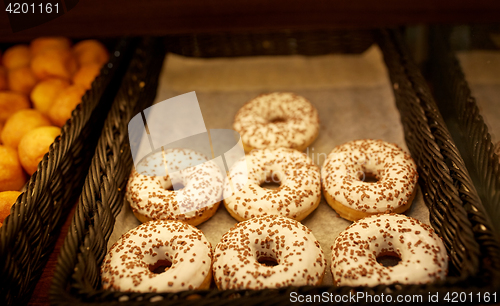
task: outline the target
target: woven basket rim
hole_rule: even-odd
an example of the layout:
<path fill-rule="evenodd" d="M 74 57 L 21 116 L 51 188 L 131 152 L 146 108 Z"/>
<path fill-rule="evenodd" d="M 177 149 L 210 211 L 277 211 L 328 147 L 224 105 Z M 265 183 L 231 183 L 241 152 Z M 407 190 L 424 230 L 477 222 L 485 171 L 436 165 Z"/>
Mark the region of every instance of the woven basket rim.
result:
<path fill-rule="evenodd" d="M 55 194 L 47 195 L 50 185 L 59 180 L 61 169 L 76 158 L 70 154 L 73 147 L 82 141 L 84 128 L 92 120 L 97 120 L 94 111 L 98 108 L 100 99 L 114 75 L 117 68 L 123 65 L 124 50 L 129 44 L 128 39 L 123 38 L 114 40 L 114 49 L 110 50 L 110 59 L 103 67 L 90 88 L 82 98 L 82 102 L 72 111 L 71 117 L 61 129 L 61 133 L 49 147 L 49 152 L 45 154 L 35 173 L 31 176 L 11 209 L 11 213 L 4 221 L 3 225 L 0 229 L 0 257 L 4 263 L 7 257 L 15 261 L 17 256 L 24 255 L 20 258 L 28 260 L 25 270 L 17 271 L 17 267 L 5 267 L 4 282 L 14 277 L 13 273 L 23 279 L 21 292 L 13 293 L 9 282 L 2 286 L 1 294 L 14 294 L 23 299 L 29 297 L 34 289 L 33 281 L 39 278 L 48 258 L 47 252 L 51 251 L 55 245 L 55 239 L 40 240 L 36 237 L 25 237 L 32 234 L 33 230 L 43 228 L 47 233 L 53 236 L 58 232 L 69 212 L 69 206 L 75 203 L 63 203 L 59 202 L 67 195 Z M 50 215 L 55 197 L 58 199 L 59 213 L 54 215 Z M 69 194 L 78 192 L 70 190 Z M 65 189 L 60 189 L 62 193 Z"/>

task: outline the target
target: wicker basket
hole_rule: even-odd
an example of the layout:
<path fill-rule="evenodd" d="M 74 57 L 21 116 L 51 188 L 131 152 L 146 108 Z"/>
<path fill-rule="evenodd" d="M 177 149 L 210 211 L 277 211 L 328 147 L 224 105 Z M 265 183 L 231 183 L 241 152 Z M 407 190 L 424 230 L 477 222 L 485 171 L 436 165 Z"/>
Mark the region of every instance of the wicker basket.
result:
<path fill-rule="evenodd" d="M 79 195 L 93 151 L 98 139 L 100 129 L 110 105 L 107 101 L 115 94 L 123 71 L 130 60 L 130 49 L 134 44 L 132 39 L 122 39 L 114 42 L 111 57 L 82 99 L 81 103 L 72 113 L 71 119 L 62 128 L 61 133 L 38 166 L 38 170 L 32 175 L 25 187 L 25 191 L 20 195 L 0 229 L 0 261 L 2 265 L 0 269 L 0 299 L 8 304 L 22 304 L 28 301 L 41 274 L 48 258 L 54 247 L 60 228 Z"/>
<path fill-rule="evenodd" d="M 477 276 L 481 275 L 490 280 L 490 290 L 500 290 L 500 245 L 497 237 L 493 231 L 493 227 L 488 214 L 478 193 L 469 173 L 468 169 L 482 171 L 477 168 L 467 168 L 441 115 L 436 104 L 430 95 L 426 82 L 421 75 L 408 74 L 417 94 L 416 97 L 424 109 L 429 124 L 430 130 L 435 138 L 435 142 L 439 145 L 440 153 L 443 157 L 442 161 L 447 165 L 451 179 L 447 184 L 452 184 L 457 191 L 462 205 L 466 212 L 473 230 L 475 240 L 479 246 L 478 267 L 472 274 Z M 494 177 L 490 175 L 483 180 L 490 190 L 492 195 L 499 193 L 498 176 Z M 450 216 L 436 215 L 436 222 L 453 222 Z M 406 66 L 413 67 L 407 71 L 415 71 L 415 65 L 406 56 L 401 57 L 407 62 Z M 437 207 L 437 212 L 444 212 L 443 199 L 440 195 L 437 202 L 442 208 Z M 392 33 L 398 43 L 403 49 L 402 39 L 396 33 Z M 498 166 L 492 165 L 492 169 L 481 169 L 487 173 L 498 170 Z M 449 209 L 457 209 L 452 202 L 452 205 L 445 205 Z M 444 83 L 440 82 L 436 88 L 442 89 Z M 465 245 L 456 247 L 466 247 L 467 254 L 472 251 Z M 430 209 L 431 217 L 435 213 L 434 209 Z M 433 225 L 436 229 L 441 226 Z M 428 182 L 433 185 L 434 180 Z M 445 237 L 446 233 L 440 233 Z M 409 53 L 402 50 L 402 53 Z M 456 236 L 456 233 L 449 233 Z M 469 254 L 473 258 L 475 255 Z"/>
<path fill-rule="evenodd" d="M 434 27 L 431 33 L 432 44 L 435 51 L 431 56 L 432 82 L 442 84 L 435 89 L 437 103 L 450 127 L 453 136 L 470 172 L 479 195 L 487 211 L 490 220 L 500 220 L 500 170 L 499 157 L 494 151 L 495 149 L 486 125 L 480 113 L 475 99 L 472 95 L 458 61 L 449 44 L 450 28 Z M 481 45 L 487 48 L 494 48 L 494 44 L 486 39 L 488 34 L 482 32 L 478 36 L 483 38 Z M 500 226 L 496 225 L 496 232 L 500 234 Z M 477 37 L 474 44 L 479 44 Z"/>
<path fill-rule="evenodd" d="M 484 267 L 481 241 L 476 241 L 479 221 L 468 219 L 468 212 L 472 201 L 478 199 L 474 189 L 465 190 L 461 187 L 468 181 L 467 171 L 449 167 L 461 160 L 430 94 L 425 82 L 404 48 L 398 33 L 390 31 L 358 32 L 347 35 L 343 32 L 330 31 L 317 33 L 295 32 L 239 34 L 227 34 L 166 37 L 167 50 L 186 55 L 203 57 L 271 54 L 264 46 L 277 46 L 274 55 L 302 54 L 300 50 L 307 50 L 307 54 L 325 54 L 333 52 L 363 51 L 376 40 L 381 47 L 394 88 L 396 100 L 404 126 L 406 141 L 417 163 L 425 202 L 429 208 L 432 225 L 443 238 L 450 258 L 450 275 L 446 280 L 426 285 L 380 285 L 372 288 L 364 287 L 307 286 L 260 290 L 220 290 L 187 291 L 179 293 L 129 293 L 105 291 L 100 286 L 100 265 L 105 255 L 108 239 L 113 229 L 114 221 L 122 205 L 123 191 L 132 165 L 127 138 L 126 120 L 130 119 L 135 106 L 125 99 L 116 99 L 102 135 L 81 199 L 60 256 L 50 294 L 51 302 L 58 305 L 104 305 L 114 302 L 129 305 L 143 305 L 154 301 L 163 305 L 221 305 L 238 303 L 244 305 L 267 305 L 286 304 L 290 303 L 290 293 L 318 295 L 326 293 L 334 295 L 346 295 L 359 293 L 390 296 L 395 303 L 397 294 L 421 294 L 425 300 L 430 293 L 438 293 L 441 303 L 446 292 L 469 292 L 474 294 L 493 290 L 491 275 L 482 273 Z M 312 39 L 314 47 L 308 45 L 308 36 L 323 38 L 319 40 Z M 497 267 L 498 258 L 490 258 L 490 267 Z M 464 184 L 455 174 L 456 170 L 466 179 Z M 121 87 L 123 91 L 134 90 L 133 83 L 131 88 Z M 118 110 L 124 110 L 127 116 L 122 115 Z"/>
<path fill-rule="evenodd" d="M 473 184 L 472 188 L 476 189 L 483 206 L 476 206 L 473 202 L 468 212 L 470 219 L 478 221 L 476 239 L 480 242 L 483 254 L 489 254 L 484 259 L 486 268 L 499 272 L 499 266 L 492 267 L 488 266 L 491 259 L 500 257 L 500 249 L 498 245 L 500 227 L 496 221 L 491 227 L 490 220 L 500 220 L 500 167 L 499 160 L 486 125 L 480 113 L 475 100 L 472 95 L 458 61 L 449 44 L 449 33 L 450 28 L 434 27 L 431 33 L 431 42 L 435 51 L 431 58 L 431 68 L 432 82 L 441 85 L 435 89 L 436 99 L 448 125 L 459 150 L 464 159 L 460 165 L 463 169 L 468 168 Z M 495 44 L 486 42 L 482 44 L 490 48 Z M 500 277 L 498 272 L 495 277 L 500 283 Z M 484 34 L 478 36 L 484 38 L 488 36 Z"/>

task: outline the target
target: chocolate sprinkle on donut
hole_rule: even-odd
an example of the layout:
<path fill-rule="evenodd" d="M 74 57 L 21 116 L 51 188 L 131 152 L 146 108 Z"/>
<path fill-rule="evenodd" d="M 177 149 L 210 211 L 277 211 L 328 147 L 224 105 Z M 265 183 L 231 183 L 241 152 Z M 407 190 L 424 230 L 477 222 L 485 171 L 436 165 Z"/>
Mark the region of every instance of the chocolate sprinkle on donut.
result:
<path fill-rule="evenodd" d="M 396 145 L 379 140 L 373 140 L 368 139 L 348 142 L 334 148 L 328 156 L 321 170 L 322 186 L 327 201 L 337 212 L 341 217 L 354 221 L 372 214 L 396 212 L 401 213 L 409 208 L 416 192 L 418 174 L 415 163 L 409 155 Z M 376 182 L 365 182 L 364 179 L 370 176 L 374 178 Z"/>
<path fill-rule="evenodd" d="M 158 220 L 142 224 L 126 233 L 111 247 L 106 256 L 101 267 L 101 276 L 103 289 L 126 292 L 175 292 L 203 286 L 208 288 L 209 283 L 210 285 L 212 253 L 210 244 L 200 230 L 183 222 L 177 221 L 166 221 Z M 167 261 L 172 264 L 163 272 L 151 271 L 151 266 L 157 266 L 160 261 Z"/>
<path fill-rule="evenodd" d="M 288 286 L 319 285 L 323 278 L 326 266 L 326 261 L 319 243 L 310 230 L 299 222 L 282 216 L 263 216 L 238 223 L 225 234 L 217 245 L 214 253 L 213 274 L 216 285 L 220 289 L 253 289 L 276 288 Z M 266 260 L 275 261 L 275 265 L 265 265 Z"/>
<path fill-rule="evenodd" d="M 246 103 L 237 113 L 234 120 L 233 127 L 241 136 L 246 152 L 256 149 L 273 148 L 283 147 L 296 149 L 300 151 L 304 150 L 317 137 L 319 130 L 319 119 L 318 112 L 310 102 L 306 99 L 293 93 L 286 93 L 277 92 L 268 94 L 262 94 Z"/>
<path fill-rule="evenodd" d="M 280 215 L 300 221 L 309 215 L 318 205 L 321 199 L 321 185 L 319 169 L 308 156 L 296 150 L 284 148 L 273 149 L 253 150 L 243 159 L 234 164 L 230 171 L 224 187 L 224 204 L 231 215 L 240 221 L 259 216 L 272 215 Z M 280 186 L 276 189 L 264 189 L 260 185 L 266 182 L 279 182 Z"/>
<path fill-rule="evenodd" d="M 218 166 L 200 153 L 189 149 L 170 149 L 164 151 L 159 151 L 145 158 L 131 173 L 126 189 L 126 197 L 135 215 L 148 220 L 180 220 L 196 226 L 210 217 L 216 210 L 222 198 L 224 178 Z M 175 184 L 181 184 L 182 188 L 175 190 L 171 190 Z"/>
<path fill-rule="evenodd" d="M 332 257 L 331 270 L 334 284 L 338 286 L 375 286 L 381 284 L 399 283 L 404 284 L 422 284 L 446 278 L 448 266 L 448 259 L 445 247 L 441 239 L 430 226 L 424 224 L 413 218 L 398 214 L 386 214 L 382 215 L 374 215 L 360 220 L 353 223 L 337 237 L 332 248 Z M 401 260 L 396 266 L 384 266 L 377 261 L 377 257 L 386 254 L 393 254 Z"/>

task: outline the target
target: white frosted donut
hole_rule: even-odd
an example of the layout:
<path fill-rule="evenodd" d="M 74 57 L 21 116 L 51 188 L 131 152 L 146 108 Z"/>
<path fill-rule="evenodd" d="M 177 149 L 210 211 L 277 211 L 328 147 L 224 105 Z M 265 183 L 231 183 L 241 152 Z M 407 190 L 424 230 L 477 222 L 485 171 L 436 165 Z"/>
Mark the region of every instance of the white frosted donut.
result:
<path fill-rule="evenodd" d="M 332 248 L 332 258 L 331 269 L 334 282 L 336 286 L 375 286 L 381 284 L 399 283 L 404 284 L 422 284 L 446 278 L 448 266 L 448 259 L 445 247 L 441 239 L 431 227 L 405 215 L 391 214 L 369 216 L 353 223 L 337 237 Z M 389 254 L 400 258 L 400 262 L 394 266 L 390 267 L 384 266 L 377 261 L 377 257 Z"/>
<path fill-rule="evenodd" d="M 348 220 L 354 221 L 367 216 L 380 213 L 401 213 L 409 209 L 416 192 L 418 176 L 415 162 L 409 155 L 396 145 L 379 140 L 357 140 L 335 147 L 328 156 L 321 170 L 323 193 L 330 206 L 342 217 Z M 368 182 L 364 180 L 369 177 L 373 177 L 376 182 Z"/>
<path fill-rule="evenodd" d="M 127 292 L 174 292 L 191 289 L 208 289 L 211 281 L 211 270 L 212 252 L 210 244 L 200 230 L 183 222 L 175 221 L 158 220 L 144 223 L 126 233 L 111 247 L 106 256 L 101 267 L 101 277 L 103 289 Z"/>
<path fill-rule="evenodd" d="M 246 155 L 246 159 L 241 159 L 233 165 L 225 182 L 224 191 L 224 205 L 230 214 L 240 222 L 257 216 L 274 215 L 280 215 L 300 221 L 316 209 L 321 199 L 321 183 L 319 169 L 308 156 L 296 150 L 284 148 L 255 150 Z M 278 189 L 264 189 L 260 185 L 267 182 L 281 183 Z"/>
<path fill-rule="evenodd" d="M 170 149 L 163 151 L 158 151 L 143 159 L 132 171 L 126 189 L 126 197 L 136 217 L 142 222 L 153 220 L 181 220 L 193 225 L 197 225 L 205 221 L 215 213 L 222 199 L 223 185 L 224 178 L 219 168 L 213 161 L 209 161 L 204 155 L 189 149 Z M 183 189 L 170 190 L 176 184 L 184 185 Z"/>
<path fill-rule="evenodd" d="M 317 111 L 313 105 L 306 99 L 293 93 L 286 93 L 277 92 L 268 94 L 262 94 L 246 103 L 237 113 L 234 120 L 233 127 L 240 134 L 246 153 L 254 149 L 274 148 L 283 147 L 296 149 L 300 151 L 304 150 L 314 141 L 318 134 L 319 130 L 319 119 Z"/>
<path fill-rule="evenodd" d="M 224 235 L 214 251 L 213 274 L 216 285 L 220 289 L 253 289 L 276 288 L 288 286 L 319 285 L 322 281 L 325 272 L 326 262 L 324 255 L 319 243 L 309 229 L 295 220 L 279 216 L 266 216 L 251 219 L 237 224 Z M 267 265 L 261 262 L 273 262 L 277 265 Z"/>

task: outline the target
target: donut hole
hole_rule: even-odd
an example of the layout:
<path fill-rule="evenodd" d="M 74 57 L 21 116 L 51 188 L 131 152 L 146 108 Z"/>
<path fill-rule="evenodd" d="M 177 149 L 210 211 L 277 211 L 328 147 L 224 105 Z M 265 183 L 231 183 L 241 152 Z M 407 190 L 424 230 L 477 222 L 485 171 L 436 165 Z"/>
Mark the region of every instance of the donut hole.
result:
<path fill-rule="evenodd" d="M 164 272 L 169 269 L 172 265 L 172 263 L 171 261 L 167 259 L 162 259 L 164 260 L 159 260 L 155 263 L 148 266 L 150 267 L 148 267 L 151 272 L 155 274 L 160 274 Z"/>
<path fill-rule="evenodd" d="M 264 189 L 268 189 L 272 190 L 279 189 L 281 186 L 281 181 L 280 177 L 276 174 L 270 174 L 272 175 L 268 175 L 264 181 L 260 184 L 260 187 Z"/>
<path fill-rule="evenodd" d="M 274 124 L 283 123 L 287 121 L 286 118 L 282 117 L 274 117 L 269 120 L 269 124 L 270 123 Z"/>
<path fill-rule="evenodd" d="M 170 184 L 169 187 L 166 188 L 166 190 L 173 191 L 178 191 L 184 188 L 186 186 L 182 183 L 181 182 L 174 184 Z"/>
<path fill-rule="evenodd" d="M 262 265 L 271 267 L 276 266 L 279 264 L 277 260 L 274 258 L 270 256 L 261 256 L 256 260 Z"/>
<path fill-rule="evenodd" d="M 376 258 L 377 262 L 383 266 L 386 267 L 390 267 L 398 265 L 401 260 L 401 257 L 395 252 L 390 251 L 386 252 L 383 252 L 379 254 Z"/>
<path fill-rule="evenodd" d="M 260 187 L 265 189 L 269 189 L 273 190 L 278 189 L 281 187 L 281 183 L 279 182 L 265 182 L 261 184 Z"/>
<path fill-rule="evenodd" d="M 380 179 L 379 178 L 376 174 L 369 172 L 364 172 L 360 174 L 359 180 L 364 182 L 367 183 L 371 183 L 371 184 L 379 182 Z"/>

